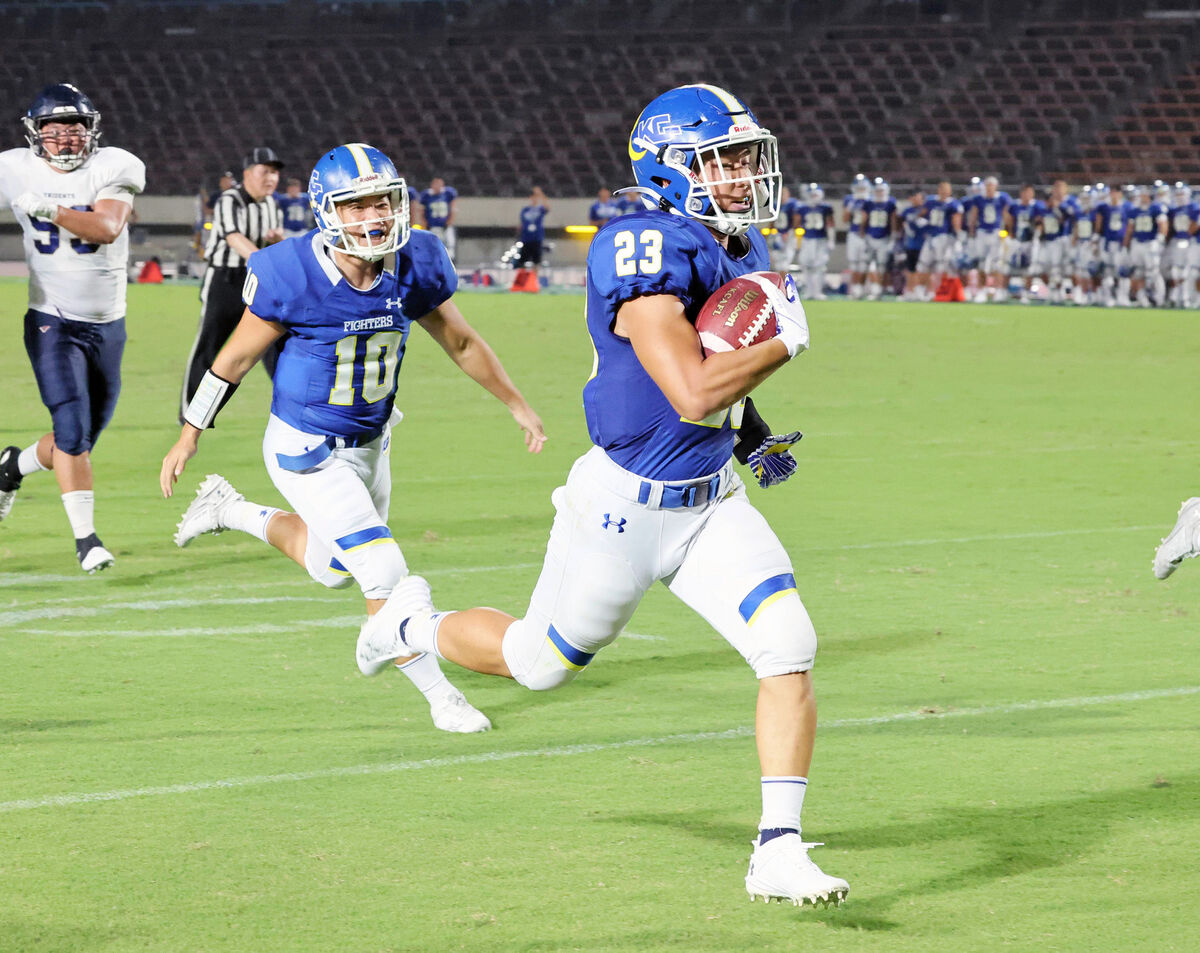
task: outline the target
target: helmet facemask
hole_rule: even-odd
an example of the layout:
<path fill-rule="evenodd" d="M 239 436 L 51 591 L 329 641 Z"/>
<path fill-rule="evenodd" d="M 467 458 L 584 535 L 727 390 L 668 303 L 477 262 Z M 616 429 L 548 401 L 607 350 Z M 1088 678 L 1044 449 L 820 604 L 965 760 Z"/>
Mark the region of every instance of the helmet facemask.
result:
<path fill-rule="evenodd" d="M 753 225 L 765 225 L 775 222 L 781 203 L 782 175 L 779 170 L 777 140 L 763 129 L 755 127 L 743 133 L 732 133 L 685 148 L 668 145 L 660 150 L 659 161 L 687 181 L 689 190 L 680 212 L 703 223 L 722 235 L 742 235 Z M 723 209 L 717 197 L 718 189 L 727 199 L 731 192 L 735 194 L 744 186 L 746 205 L 742 208 L 729 210 Z M 739 154 L 748 149 L 748 161 L 746 170 L 729 170 L 722 157 Z"/>
<path fill-rule="evenodd" d="M 408 193 L 403 178 L 386 178 L 375 172 L 354 180 L 351 187 L 323 193 L 319 201 L 313 203 L 314 211 L 325 245 L 334 250 L 369 261 L 377 261 L 399 249 L 408 241 L 411 229 Z M 392 211 L 390 215 L 347 222 L 343 222 L 337 205 L 357 199 L 369 198 L 387 194 Z"/>
<path fill-rule="evenodd" d="M 40 116 L 35 118 L 25 117 L 21 120 L 26 130 L 26 139 L 33 153 L 60 171 L 72 171 L 84 163 L 97 149 L 100 136 L 99 124 L 101 116 L 97 113 L 92 115 L 82 114 L 71 114 Z M 84 128 L 79 152 L 52 154 L 45 148 L 45 137 L 42 130 L 45 125 L 52 122 L 59 123 L 81 124 Z M 55 138 L 61 140 L 75 134 L 61 135 Z"/>

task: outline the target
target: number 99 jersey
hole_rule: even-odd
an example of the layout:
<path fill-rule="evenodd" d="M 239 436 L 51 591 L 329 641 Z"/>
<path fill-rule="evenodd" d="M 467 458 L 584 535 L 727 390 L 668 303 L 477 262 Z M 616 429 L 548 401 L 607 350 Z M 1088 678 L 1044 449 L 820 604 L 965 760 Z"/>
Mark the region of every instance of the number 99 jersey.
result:
<path fill-rule="evenodd" d="M 385 257 L 382 275 L 370 289 L 358 290 L 348 283 L 332 261 L 317 231 L 277 243 L 250 255 L 243 299 L 254 316 L 284 325 L 288 332 L 274 373 L 271 412 L 292 427 L 308 433 L 361 438 L 381 432 L 392 410 L 397 377 L 411 323 L 448 300 L 457 288 L 457 277 L 443 244 L 429 232 L 415 231 L 395 254 Z"/>
<path fill-rule="evenodd" d="M 125 316 L 129 235 L 127 227 L 110 245 L 85 242 L 55 223 L 29 217 L 13 210 L 24 234 L 24 249 L 29 268 L 29 309 L 77 321 L 108 324 Z M 145 184 L 145 166 L 139 158 L 120 148 L 104 146 L 71 172 L 57 172 L 27 147 L 0 152 L 0 207 L 6 207 L 23 192 L 32 192 L 64 207 L 92 211 L 97 200 L 113 199 L 133 205 L 133 196 L 143 191 Z"/>
<path fill-rule="evenodd" d="M 744 234 L 749 246 L 740 257 L 721 246 L 701 222 L 653 209 L 615 219 L 597 233 L 588 253 L 586 318 L 595 353 L 594 368 L 582 394 L 590 438 L 621 467 L 647 478 L 670 481 L 690 479 L 717 472 L 731 457 L 741 403 L 699 422 L 682 419 L 640 363 L 629 340 L 613 333 L 615 318 L 623 302 L 645 295 L 673 295 L 681 300 L 687 317 L 693 324 L 702 305 L 724 282 L 753 271 L 770 270 L 769 251 L 759 230 L 751 228 Z"/>

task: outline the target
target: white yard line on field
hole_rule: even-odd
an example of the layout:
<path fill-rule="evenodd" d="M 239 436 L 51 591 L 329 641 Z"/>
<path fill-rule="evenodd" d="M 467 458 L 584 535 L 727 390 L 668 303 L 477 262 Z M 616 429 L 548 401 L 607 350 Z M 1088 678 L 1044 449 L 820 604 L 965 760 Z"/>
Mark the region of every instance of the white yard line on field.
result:
<path fill-rule="evenodd" d="M 753 727 L 741 726 L 724 730 L 628 739 L 614 742 L 568 745 L 528 750 L 484 752 L 419 760 L 358 765 L 265 775 L 246 776 L 128 789 L 60 794 L 0 802 L 0 813 L 170 795 L 347 777 L 368 776 L 532 758 L 563 757 L 600 752 L 680 744 L 690 744 L 746 737 L 753 734 Z M 1175 687 L 1107 695 L 1037 700 L 1002 705 L 940 711 L 908 711 L 872 717 L 831 720 L 821 723 L 822 730 L 868 727 L 895 723 L 1008 714 L 1039 710 L 1088 707 L 1189 696 L 1200 694 L 1200 686 Z"/>

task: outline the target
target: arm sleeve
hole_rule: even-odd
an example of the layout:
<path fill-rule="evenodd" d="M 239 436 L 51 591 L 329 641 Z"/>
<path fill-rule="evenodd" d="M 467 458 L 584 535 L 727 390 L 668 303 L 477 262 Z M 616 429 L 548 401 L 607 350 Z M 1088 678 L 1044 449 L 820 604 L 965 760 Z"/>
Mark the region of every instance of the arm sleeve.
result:
<path fill-rule="evenodd" d="M 734 451 L 734 455 L 738 462 L 744 465 L 748 462 L 749 455 L 760 446 L 766 439 L 772 435 L 770 428 L 759 414 L 751 398 L 746 397 L 743 409 L 742 423 L 736 432 Z"/>

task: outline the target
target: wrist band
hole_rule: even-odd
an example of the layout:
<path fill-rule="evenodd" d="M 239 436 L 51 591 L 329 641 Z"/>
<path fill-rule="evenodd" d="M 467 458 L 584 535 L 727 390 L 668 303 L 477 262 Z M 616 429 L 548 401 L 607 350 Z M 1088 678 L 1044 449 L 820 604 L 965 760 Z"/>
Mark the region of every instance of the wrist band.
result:
<path fill-rule="evenodd" d="M 211 426 L 216 415 L 235 386 L 216 375 L 209 368 L 204 376 L 184 415 L 184 421 L 200 430 L 204 430 Z"/>

